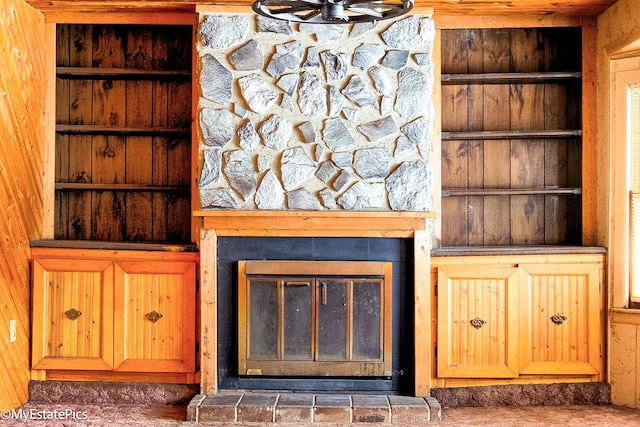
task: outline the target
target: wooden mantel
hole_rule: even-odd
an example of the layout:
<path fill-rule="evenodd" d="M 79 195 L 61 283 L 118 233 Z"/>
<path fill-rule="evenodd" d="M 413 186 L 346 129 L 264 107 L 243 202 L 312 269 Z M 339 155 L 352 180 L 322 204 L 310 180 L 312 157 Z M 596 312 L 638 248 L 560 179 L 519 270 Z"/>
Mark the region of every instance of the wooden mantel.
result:
<path fill-rule="evenodd" d="M 431 385 L 431 303 L 430 280 L 430 243 L 429 220 L 436 217 L 436 212 L 354 211 L 252 211 L 230 210 L 195 210 L 193 215 L 202 219 L 200 234 L 200 278 L 201 360 L 200 364 L 201 394 L 212 394 L 218 392 L 217 361 L 217 266 L 218 236 L 283 237 L 360 237 L 414 238 L 414 335 L 415 395 L 428 397 Z"/>
<path fill-rule="evenodd" d="M 216 235 L 241 236 L 275 236 L 330 237 L 413 237 L 416 230 L 428 230 L 427 220 L 436 216 L 434 212 L 359 211 L 252 211 L 230 210 L 199 210 L 193 212 L 194 216 L 203 218 L 203 228 L 209 230 L 216 230 Z"/>

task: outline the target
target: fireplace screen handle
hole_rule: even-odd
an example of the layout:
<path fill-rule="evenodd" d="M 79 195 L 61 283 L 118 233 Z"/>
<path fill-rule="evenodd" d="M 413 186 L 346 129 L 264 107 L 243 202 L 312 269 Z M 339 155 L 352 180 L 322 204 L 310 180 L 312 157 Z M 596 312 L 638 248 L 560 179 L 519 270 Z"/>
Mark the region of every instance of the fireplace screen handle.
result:
<path fill-rule="evenodd" d="M 327 303 L 327 287 L 326 282 L 321 282 L 321 303 L 322 305 L 326 305 Z"/>

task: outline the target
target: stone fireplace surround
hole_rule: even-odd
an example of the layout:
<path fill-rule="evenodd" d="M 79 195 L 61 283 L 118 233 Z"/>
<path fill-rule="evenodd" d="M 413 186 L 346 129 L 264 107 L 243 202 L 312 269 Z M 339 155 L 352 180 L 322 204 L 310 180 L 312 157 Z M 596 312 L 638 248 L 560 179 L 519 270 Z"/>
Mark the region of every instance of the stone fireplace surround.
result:
<path fill-rule="evenodd" d="M 429 211 L 432 204 L 432 133 L 435 114 L 432 97 L 434 82 L 434 64 L 432 56 L 435 28 L 431 15 L 413 15 L 376 23 L 336 24 L 294 24 L 251 14 L 202 14 L 199 21 L 197 42 L 199 95 L 197 119 L 198 159 L 198 192 L 201 209 L 280 210 Z"/>

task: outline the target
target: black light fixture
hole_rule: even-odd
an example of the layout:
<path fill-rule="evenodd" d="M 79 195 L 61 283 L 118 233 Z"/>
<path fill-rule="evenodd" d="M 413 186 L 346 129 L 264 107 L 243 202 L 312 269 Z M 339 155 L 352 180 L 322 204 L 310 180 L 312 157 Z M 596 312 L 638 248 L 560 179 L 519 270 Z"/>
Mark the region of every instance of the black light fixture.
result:
<path fill-rule="evenodd" d="M 371 22 L 398 17 L 409 12 L 413 7 L 413 0 L 255 0 L 252 5 L 253 11 L 261 15 L 272 18 L 294 22 L 329 24 L 336 24 L 360 22 Z"/>

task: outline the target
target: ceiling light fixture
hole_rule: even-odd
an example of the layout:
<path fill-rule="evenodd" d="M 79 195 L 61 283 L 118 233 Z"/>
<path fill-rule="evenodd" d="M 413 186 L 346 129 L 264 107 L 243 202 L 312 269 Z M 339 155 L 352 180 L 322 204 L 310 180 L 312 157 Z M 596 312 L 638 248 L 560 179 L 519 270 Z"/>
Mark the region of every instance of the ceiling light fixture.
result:
<path fill-rule="evenodd" d="M 330 24 L 342 24 L 358 22 L 371 22 L 398 17 L 409 12 L 413 7 L 413 0 L 255 0 L 252 5 L 253 11 L 267 17 L 294 22 Z"/>

